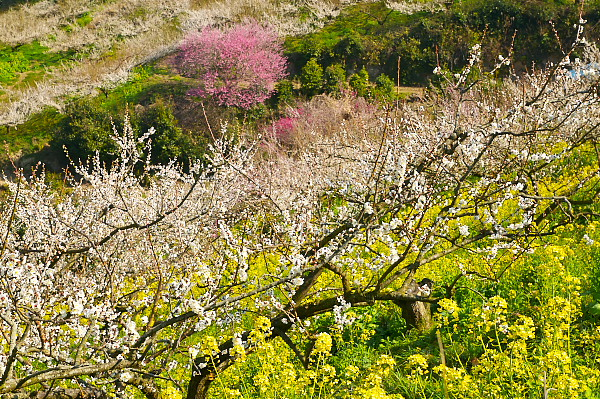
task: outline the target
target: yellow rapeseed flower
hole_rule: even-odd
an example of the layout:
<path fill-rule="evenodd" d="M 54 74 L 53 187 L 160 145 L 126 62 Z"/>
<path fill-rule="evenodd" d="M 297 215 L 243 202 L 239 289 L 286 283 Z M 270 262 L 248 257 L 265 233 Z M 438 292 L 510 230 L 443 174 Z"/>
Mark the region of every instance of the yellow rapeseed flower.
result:
<path fill-rule="evenodd" d="M 330 353 L 332 346 L 332 337 L 327 333 L 323 332 L 318 335 L 313 349 L 313 353 L 326 355 Z"/>

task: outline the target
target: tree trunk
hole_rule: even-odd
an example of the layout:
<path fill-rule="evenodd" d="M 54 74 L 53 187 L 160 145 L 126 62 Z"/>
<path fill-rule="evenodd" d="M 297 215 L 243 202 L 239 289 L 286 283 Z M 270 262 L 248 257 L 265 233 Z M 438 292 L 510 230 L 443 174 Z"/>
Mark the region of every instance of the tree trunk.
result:
<path fill-rule="evenodd" d="M 401 307 L 403 317 L 406 321 L 408 328 L 416 328 L 421 331 L 428 331 L 433 327 L 431 313 L 431 303 L 415 301 L 417 302 L 395 301 L 396 304 Z M 425 279 L 418 283 L 413 279 L 410 284 L 406 294 L 411 295 L 429 297 L 433 283 L 430 279 Z"/>

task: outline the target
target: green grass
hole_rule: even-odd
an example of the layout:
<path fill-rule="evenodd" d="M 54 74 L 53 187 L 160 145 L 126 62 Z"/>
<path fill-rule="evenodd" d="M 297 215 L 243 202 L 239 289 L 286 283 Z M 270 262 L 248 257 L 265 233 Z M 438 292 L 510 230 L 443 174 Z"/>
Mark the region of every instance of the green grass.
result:
<path fill-rule="evenodd" d="M 383 2 L 374 3 L 360 4 L 347 8 L 335 21 L 316 32 L 300 37 L 287 37 L 285 43 L 287 51 L 292 52 L 302 51 L 305 47 L 307 41 L 312 42 L 324 49 L 329 49 L 336 45 L 341 39 L 348 36 L 357 34 L 361 36 L 372 36 L 376 37 L 387 33 L 415 22 L 428 13 L 423 12 L 411 15 L 403 14 L 399 12 L 388 9 Z"/>
<path fill-rule="evenodd" d="M 2 140 L 0 144 L 4 145 L 6 142 L 10 154 L 17 154 L 15 153 L 27 154 L 39 151 L 50 141 L 52 134 L 64 117 L 54 108 L 50 107 L 34 115 L 25 123 L 15 128 L 0 127 Z"/>
<path fill-rule="evenodd" d="M 176 96 L 183 96 L 190 87 L 183 82 L 176 76 L 171 75 L 166 69 L 162 69 L 152 65 L 146 65 L 134 69 L 129 80 L 111 91 L 104 93 L 102 100 L 102 106 L 105 110 L 118 112 L 133 104 L 145 104 L 153 102 L 155 99 Z"/>
<path fill-rule="evenodd" d="M 93 19 L 91 12 L 84 12 L 76 17 L 76 18 L 72 20 L 67 24 L 61 26 L 60 28 L 65 31 L 69 33 L 73 31 L 75 26 L 82 27 L 84 27 L 90 23 Z"/>
<path fill-rule="evenodd" d="M 93 19 L 91 12 L 85 12 L 77 17 L 75 20 L 75 24 L 81 27 L 84 27 L 88 25 Z"/>
<path fill-rule="evenodd" d="M 48 47 L 43 46 L 39 42 L 35 41 L 34 42 L 13 47 L 0 45 L 0 84 L 8 86 L 19 85 L 24 81 L 27 85 L 40 80 L 44 77 L 46 68 L 57 66 L 63 63 L 75 60 L 77 52 L 73 50 L 58 52 L 51 52 Z"/>
<path fill-rule="evenodd" d="M 49 51 L 48 47 L 41 45 L 39 42 L 35 41 L 34 42 L 13 47 L 6 46 L 0 47 L 0 61 L 5 61 L 10 59 L 16 53 L 20 53 L 23 59 L 35 68 L 42 68 L 56 65 L 65 60 L 75 55 L 75 51 L 53 52 Z"/>

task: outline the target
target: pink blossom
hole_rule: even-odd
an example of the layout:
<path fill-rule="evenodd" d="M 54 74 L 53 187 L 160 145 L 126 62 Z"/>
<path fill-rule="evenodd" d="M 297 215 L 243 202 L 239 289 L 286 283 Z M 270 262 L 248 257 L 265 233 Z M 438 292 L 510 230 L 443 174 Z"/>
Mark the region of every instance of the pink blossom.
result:
<path fill-rule="evenodd" d="M 189 94 L 201 97 L 213 96 L 220 105 L 233 106 L 248 109 L 270 97 L 274 91 L 275 83 L 286 76 L 286 61 L 283 55 L 283 50 L 276 33 L 269 27 L 252 20 L 248 20 L 225 31 L 215 28 L 207 27 L 197 34 L 189 36 L 182 45 L 179 60 L 184 76 L 200 79 L 200 87 L 190 90 Z"/>
<path fill-rule="evenodd" d="M 285 142 L 289 140 L 293 134 L 294 130 L 296 126 L 296 118 L 288 117 L 283 117 L 273 123 L 272 129 L 273 135 L 278 141 Z"/>

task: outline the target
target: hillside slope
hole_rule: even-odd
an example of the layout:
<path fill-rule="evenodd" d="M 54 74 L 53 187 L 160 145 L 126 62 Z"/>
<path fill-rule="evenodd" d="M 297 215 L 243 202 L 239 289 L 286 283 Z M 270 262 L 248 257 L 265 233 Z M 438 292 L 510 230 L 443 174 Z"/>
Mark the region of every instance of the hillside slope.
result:
<path fill-rule="evenodd" d="M 3 84 L 0 90 L 0 124 L 6 126 L 16 126 L 24 122 L 31 115 L 49 105 L 59 107 L 66 96 L 94 94 L 101 90 L 109 90 L 127 79 L 133 67 L 161 57 L 172 51 L 186 34 L 211 24 L 223 24 L 245 18 L 254 18 L 273 24 L 283 35 L 305 33 L 321 25 L 329 18 L 333 18 L 343 6 L 352 2 L 329 1 L 285 2 L 270 0 L 255 1 L 245 0 L 222 1 L 200 0 L 169 1 L 155 0 L 148 1 L 136 0 L 115 1 L 73 0 L 58 2 L 45 0 L 12 8 L 0 14 L 0 41 L 14 53 L 21 45 L 33 43 L 39 44 L 45 53 L 62 52 L 65 56 L 61 61 L 41 68 L 42 73 L 32 77 L 26 84 Z M 23 74 L 30 73 L 26 66 Z"/>

